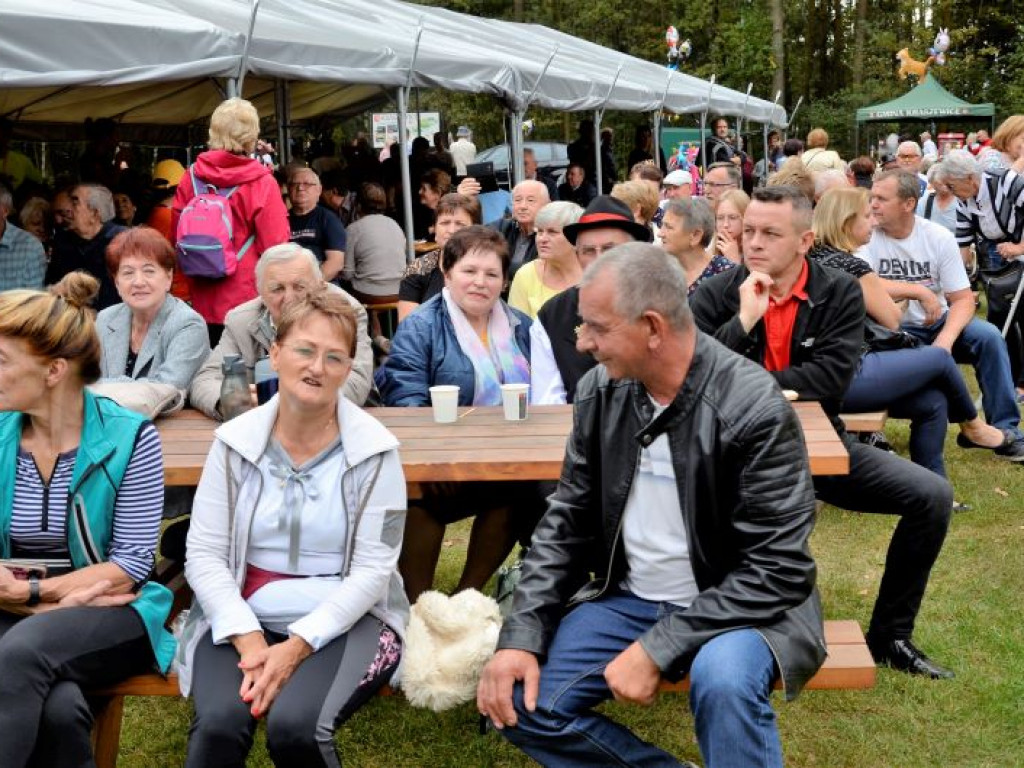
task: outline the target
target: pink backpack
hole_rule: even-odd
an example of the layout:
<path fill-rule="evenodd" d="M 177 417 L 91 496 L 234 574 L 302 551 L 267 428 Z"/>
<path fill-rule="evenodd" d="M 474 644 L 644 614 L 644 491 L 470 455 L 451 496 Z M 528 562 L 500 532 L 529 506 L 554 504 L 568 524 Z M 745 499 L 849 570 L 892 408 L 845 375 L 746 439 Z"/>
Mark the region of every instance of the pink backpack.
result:
<path fill-rule="evenodd" d="M 195 175 L 194 166 L 190 166 L 189 173 L 192 183 L 194 195 L 182 211 L 177 226 L 176 236 L 178 265 L 182 272 L 189 277 L 219 279 L 232 276 L 245 253 L 255 240 L 254 232 L 236 253 L 233 242 L 232 216 L 228 200 L 238 187 L 232 187 L 224 191 L 204 182 Z"/>

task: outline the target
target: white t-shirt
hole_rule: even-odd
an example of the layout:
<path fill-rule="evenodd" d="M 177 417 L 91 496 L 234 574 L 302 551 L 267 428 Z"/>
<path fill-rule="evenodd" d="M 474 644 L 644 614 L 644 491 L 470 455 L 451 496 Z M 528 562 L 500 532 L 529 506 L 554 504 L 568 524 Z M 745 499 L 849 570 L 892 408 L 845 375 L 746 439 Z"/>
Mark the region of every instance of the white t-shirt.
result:
<path fill-rule="evenodd" d="M 699 592 L 689 559 L 687 534 L 681 510 L 667 433 L 662 433 L 650 445 L 641 450 L 640 461 L 626 504 L 622 526 L 622 538 L 629 571 L 621 586 L 643 599 L 688 606 Z M 665 407 L 656 404 L 656 413 L 662 412 Z"/>
<path fill-rule="evenodd" d="M 936 295 L 945 312 L 948 308 L 945 294 L 969 288 L 970 284 L 954 235 L 943 227 L 920 217 L 915 217 L 915 225 L 909 236 L 903 239 L 891 238 L 876 227 L 868 244 L 857 253 L 867 261 L 881 278 L 923 285 Z M 918 301 L 910 301 L 902 319 L 904 325 L 925 326 L 925 314 Z"/>
<path fill-rule="evenodd" d="M 251 595 L 247 602 L 261 623 L 274 631 L 287 632 L 289 625 L 307 615 L 337 590 L 347 539 L 348 527 L 339 479 L 345 467 L 344 451 L 336 446 L 332 453 L 305 473 L 302 482 L 309 489 L 299 509 L 286 507 L 285 483 L 270 471 L 275 458 L 266 452 L 258 463 L 264 482 L 252 522 L 247 557 L 247 563 L 271 572 L 301 575 L 306 577 L 274 581 L 264 586 Z M 297 517 L 295 532 L 299 537 L 298 561 L 294 568 L 289 567 L 289 549 L 293 516 Z"/>

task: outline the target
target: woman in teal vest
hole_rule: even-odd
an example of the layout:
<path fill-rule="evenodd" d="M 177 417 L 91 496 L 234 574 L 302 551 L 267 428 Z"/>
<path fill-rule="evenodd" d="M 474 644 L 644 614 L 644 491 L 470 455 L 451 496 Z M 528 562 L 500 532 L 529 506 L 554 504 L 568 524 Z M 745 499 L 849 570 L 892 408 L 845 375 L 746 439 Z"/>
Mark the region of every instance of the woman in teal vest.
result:
<path fill-rule="evenodd" d="M 84 389 L 100 375 L 100 347 L 89 303 L 98 290 L 98 280 L 79 271 L 68 276 L 50 292 L 12 291 L 0 293 L 0 638 L 0 753 L 4 767 L 92 765 L 89 710 L 82 690 L 114 683 L 155 667 L 166 672 L 176 644 L 164 627 L 172 602 L 168 589 L 146 581 L 153 565 L 162 509 L 163 457 L 155 428 L 144 418 Z"/>

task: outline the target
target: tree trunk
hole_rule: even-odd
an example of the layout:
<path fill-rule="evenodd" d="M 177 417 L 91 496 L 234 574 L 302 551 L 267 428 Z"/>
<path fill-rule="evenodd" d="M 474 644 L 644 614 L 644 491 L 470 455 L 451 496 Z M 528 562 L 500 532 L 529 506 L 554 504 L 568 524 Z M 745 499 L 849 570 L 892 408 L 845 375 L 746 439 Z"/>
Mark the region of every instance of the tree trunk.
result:
<path fill-rule="evenodd" d="M 781 93 L 780 103 L 785 103 L 785 17 L 783 0 L 771 0 L 772 42 L 772 49 L 775 68 L 773 75 L 773 88 L 772 99 L 777 93 Z"/>
<path fill-rule="evenodd" d="M 861 86 L 863 81 L 864 67 L 864 54 L 868 0 L 857 0 L 857 10 L 854 28 L 855 46 L 853 65 L 852 80 L 855 87 Z"/>

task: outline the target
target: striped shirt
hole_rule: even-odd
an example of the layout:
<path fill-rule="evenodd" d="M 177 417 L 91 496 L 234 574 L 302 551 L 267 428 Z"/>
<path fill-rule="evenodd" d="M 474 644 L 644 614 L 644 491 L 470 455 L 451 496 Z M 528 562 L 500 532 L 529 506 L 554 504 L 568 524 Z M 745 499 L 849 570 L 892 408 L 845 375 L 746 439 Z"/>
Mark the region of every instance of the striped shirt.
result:
<path fill-rule="evenodd" d="M 977 196 L 960 202 L 957 208 L 956 240 L 961 248 L 974 244 L 977 235 L 996 242 L 1008 241 L 1019 244 L 1024 236 L 1024 177 L 1011 170 L 1000 173 L 983 172 Z"/>
<path fill-rule="evenodd" d="M 39 289 L 43 288 L 46 266 L 46 256 L 43 246 L 38 239 L 27 232 L 7 222 L 0 239 L 0 290 L 17 289 Z"/>
<path fill-rule="evenodd" d="M 106 555 L 108 560 L 118 565 L 136 582 L 145 581 L 153 567 L 162 514 L 164 474 L 160 441 L 155 427 L 148 422 L 141 429 L 115 500 L 112 537 Z M 11 541 L 23 556 L 33 555 L 46 558 L 67 557 L 66 529 L 69 489 L 74 470 L 77 449 L 60 454 L 48 483 L 44 483 L 32 454 L 19 448 L 10 531 Z"/>

